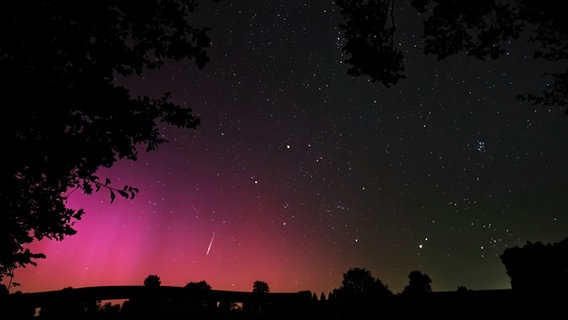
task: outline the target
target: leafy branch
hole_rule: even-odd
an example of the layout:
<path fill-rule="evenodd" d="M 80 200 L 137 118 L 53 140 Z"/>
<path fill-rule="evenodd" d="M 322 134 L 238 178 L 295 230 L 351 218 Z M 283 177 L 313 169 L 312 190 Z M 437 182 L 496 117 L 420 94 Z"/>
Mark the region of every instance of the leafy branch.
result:
<path fill-rule="evenodd" d="M 133 186 L 125 185 L 121 188 L 111 187 L 111 180 L 106 177 L 104 183 L 99 181 L 97 177 L 93 177 L 94 179 L 88 181 L 84 181 L 82 188 L 86 194 L 92 194 L 93 191 L 98 192 L 103 188 L 107 189 L 110 194 L 111 202 L 112 204 L 118 195 L 126 199 L 133 199 L 139 191 L 139 189 Z"/>

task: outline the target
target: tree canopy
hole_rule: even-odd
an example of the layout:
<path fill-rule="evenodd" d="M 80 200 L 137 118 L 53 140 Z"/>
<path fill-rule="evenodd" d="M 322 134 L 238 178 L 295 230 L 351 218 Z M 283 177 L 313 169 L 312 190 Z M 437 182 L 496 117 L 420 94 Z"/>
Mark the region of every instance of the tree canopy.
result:
<path fill-rule="evenodd" d="M 355 267 L 350 269 L 344 273 L 342 282 L 340 287 L 333 290 L 333 295 L 335 299 L 346 301 L 367 300 L 368 298 L 373 299 L 384 296 L 389 296 L 393 293 L 384 285 L 380 279 L 373 277 L 370 271 L 364 268 Z"/>
<path fill-rule="evenodd" d="M 212 289 L 212 288 L 206 281 L 202 280 L 203 281 L 195 282 L 190 282 L 187 284 L 186 284 L 184 288 L 191 291 L 207 291 Z"/>
<path fill-rule="evenodd" d="M 409 282 L 403 289 L 402 294 L 407 295 L 420 295 L 430 293 L 432 292 L 431 285 L 431 279 L 428 275 L 416 270 L 413 271 L 408 274 Z"/>
<path fill-rule="evenodd" d="M 253 288 L 252 292 L 257 293 L 269 293 L 270 291 L 268 283 L 264 281 L 259 280 L 255 280 L 253 284 Z"/>
<path fill-rule="evenodd" d="M 505 249 L 500 258 L 506 269 L 507 274 L 510 278 L 511 288 L 520 292 L 535 293 L 541 294 L 547 292 L 566 292 L 568 289 L 568 237 L 563 240 L 555 243 L 544 244 L 540 242 L 528 242 L 522 247 L 515 246 Z"/>
<path fill-rule="evenodd" d="M 144 280 L 144 286 L 151 288 L 155 288 L 160 287 L 161 283 L 160 277 L 157 275 L 148 275 Z"/>
<path fill-rule="evenodd" d="M 471 1 L 447 0 L 411 0 L 410 4 L 416 10 L 418 19 L 423 19 L 423 29 L 424 53 L 435 56 L 440 60 L 461 53 L 481 60 L 501 58 L 507 52 L 506 45 L 522 38 L 535 45 L 534 58 L 549 61 L 559 61 L 564 62 L 568 60 L 568 23 L 564 15 L 563 2 L 527 0 L 515 0 L 503 1 L 493 0 Z M 345 62 L 349 65 L 348 73 L 357 76 L 367 76 L 370 81 L 382 83 L 386 88 L 395 85 L 402 79 L 406 78 L 404 64 L 405 60 L 404 49 L 393 41 L 398 30 L 396 9 L 398 5 L 395 0 L 381 1 L 336 0 L 344 21 L 339 25 L 344 34 L 345 44 L 342 49 L 346 56 Z M 525 99 L 535 104 L 546 106 L 562 106 L 568 114 L 568 68 L 550 75 L 554 81 L 540 93 L 530 93 L 518 95 L 520 99 Z"/>
<path fill-rule="evenodd" d="M 371 318 L 387 318 L 391 317 L 384 307 L 390 303 L 393 296 L 392 292 L 388 288 L 379 278 L 375 278 L 367 268 L 355 267 L 346 271 L 343 275 L 343 279 L 339 288 L 334 289 L 330 295 L 329 300 L 336 304 L 337 309 L 336 311 L 340 318 L 352 319 Z"/>
<path fill-rule="evenodd" d="M 110 192 L 111 202 L 117 196 L 134 197 L 138 189 L 132 186 L 114 187 L 110 180 L 96 176 L 98 168 L 110 167 L 120 159 L 136 160 L 140 149 L 151 151 L 166 141 L 160 134 L 160 124 L 191 129 L 198 127 L 199 121 L 190 108 L 176 105 L 168 93 L 156 98 L 145 96 L 132 97 L 126 88 L 116 84 L 115 77 L 139 75 L 148 70 L 160 68 L 166 60 L 193 59 L 201 69 L 208 60 L 206 50 L 210 45 L 206 27 L 193 27 L 190 18 L 196 7 L 196 0 L 170 0 L 146 2 L 106 0 L 87 2 L 53 1 L 36 1 L 32 3 L 17 1 L 5 3 L 0 13 L 0 87 L 5 113 L 0 119 L 0 132 L 5 140 L 0 185 L 0 280 L 18 267 L 36 264 L 36 259 L 46 257 L 41 253 L 31 252 L 25 245 L 44 238 L 60 240 L 75 233 L 74 224 L 84 213 L 83 209 L 73 210 L 65 207 L 70 192 L 81 189 L 86 195 L 104 189 Z"/>

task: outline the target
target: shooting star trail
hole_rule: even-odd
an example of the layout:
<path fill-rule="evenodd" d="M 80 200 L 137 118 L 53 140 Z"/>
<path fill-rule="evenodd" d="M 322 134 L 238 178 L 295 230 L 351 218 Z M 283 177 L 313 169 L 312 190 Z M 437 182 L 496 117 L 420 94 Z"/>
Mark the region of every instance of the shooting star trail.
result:
<path fill-rule="evenodd" d="M 212 238 L 211 239 L 207 250 L 206 255 L 208 255 L 212 246 L 212 245 L 215 235 L 214 231 L 212 234 Z"/>

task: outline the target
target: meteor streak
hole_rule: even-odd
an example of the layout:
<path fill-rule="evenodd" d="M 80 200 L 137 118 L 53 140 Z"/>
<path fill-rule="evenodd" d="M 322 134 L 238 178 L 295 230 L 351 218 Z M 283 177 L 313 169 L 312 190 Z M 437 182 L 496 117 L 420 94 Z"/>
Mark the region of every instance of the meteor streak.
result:
<path fill-rule="evenodd" d="M 206 255 L 208 255 L 212 246 L 212 245 L 215 235 L 214 231 L 212 234 L 212 238 L 211 239 L 207 250 Z"/>

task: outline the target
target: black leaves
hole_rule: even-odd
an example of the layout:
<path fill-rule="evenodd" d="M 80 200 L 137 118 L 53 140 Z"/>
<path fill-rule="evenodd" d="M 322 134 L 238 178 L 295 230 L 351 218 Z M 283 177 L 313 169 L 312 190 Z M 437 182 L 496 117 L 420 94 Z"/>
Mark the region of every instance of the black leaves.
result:
<path fill-rule="evenodd" d="M 135 195 L 139 192 L 138 188 L 137 188 L 130 186 L 124 186 L 123 189 L 118 190 L 116 189 L 110 189 L 111 203 L 115 200 L 116 196 L 116 194 L 118 194 L 124 198 L 127 199 L 134 199 Z"/>
<path fill-rule="evenodd" d="M 412 0 L 410 3 L 423 21 L 423 29 L 424 53 L 436 56 L 439 61 L 461 53 L 480 60 L 497 59 L 507 54 L 512 42 L 520 39 L 523 34 L 527 33 L 526 41 L 536 43 L 539 47 L 534 53 L 534 59 L 565 62 L 568 58 L 568 25 L 563 7 L 563 2 L 520 0 L 503 2 L 494 0 L 466 1 L 452 0 Z M 339 26 L 344 33 L 345 43 L 342 49 L 346 56 L 345 62 L 349 65 L 348 74 L 355 76 L 368 76 L 372 82 L 379 82 L 389 88 L 403 78 L 404 64 L 403 48 L 395 44 L 395 12 L 407 14 L 408 10 L 394 10 L 395 1 L 336 0 L 336 4 L 339 8 L 344 20 Z M 565 68 L 563 73 L 552 75 L 554 82 L 539 94 L 529 94 L 519 96 L 536 104 L 563 106 L 568 105 L 568 94 Z"/>
<path fill-rule="evenodd" d="M 193 59 L 200 69 L 209 61 L 206 50 L 210 45 L 206 27 L 191 25 L 191 16 L 196 6 L 196 1 L 170 0 L 151 2 L 126 0 L 83 2 L 42 1 L 33 3 L 7 2 L 0 12 L 0 36 L 2 43 L 0 54 L 0 93 L 9 116 L 0 117 L 0 132 L 7 142 L 5 162 L 0 170 L 0 213 L 0 279 L 15 267 L 23 266 L 42 256 L 23 249 L 32 241 L 44 238 L 60 240 L 75 233 L 74 224 L 85 211 L 66 208 L 67 195 L 79 189 L 88 195 L 107 189 L 112 203 L 119 197 L 133 200 L 139 189 L 133 186 L 113 187 L 109 179 L 100 180 L 96 175 L 98 168 L 110 168 L 120 159 L 136 161 L 142 145 L 150 152 L 166 142 L 159 131 L 159 122 L 183 128 L 195 129 L 200 122 L 191 109 L 174 104 L 168 94 L 161 97 L 135 96 L 114 81 L 116 76 L 126 76 L 161 67 L 167 59 Z"/>
<path fill-rule="evenodd" d="M 123 186 L 122 189 L 115 188 L 111 186 L 111 181 L 109 178 L 105 178 L 105 182 L 101 183 L 97 181 L 93 181 L 96 190 L 99 191 L 101 187 L 109 190 L 110 198 L 110 202 L 113 203 L 118 195 L 126 199 L 134 199 L 139 190 L 138 188 L 132 186 L 126 185 Z"/>
<path fill-rule="evenodd" d="M 492 0 L 488 0 L 472 2 L 450 1 L 444 1 L 434 0 L 432 5 L 431 14 L 424 22 L 425 53 L 436 55 L 440 60 L 463 51 L 467 54 L 481 60 L 489 58 L 495 59 L 506 53 L 502 46 L 507 41 L 518 38 L 523 27 L 519 22 L 515 13 L 508 5 L 499 4 Z"/>
<path fill-rule="evenodd" d="M 522 292 L 530 292 L 540 294 L 547 292 L 565 292 L 568 287 L 568 237 L 558 242 L 545 244 L 538 242 L 528 242 L 522 247 L 515 246 L 505 249 L 500 258 L 506 269 L 507 275 L 510 277 L 512 289 Z"/>
<path fill-rule="evenodd" d="M 345 21 L 339 26 L 344 33 L 346 41 L 342 49 L 348 57 L 345 62 L 349 64 L 348 74 L 355 76 L 366 75 L 373 82 L 379 82 L 388 87 L 392 86 L 404 77 L 403 54 L 397 47 L 394 40 L 394 36 L 396 29 L 392 15 L 394 1 L 370 1 L 340 0 L 336 2 Z"/>

